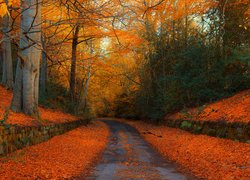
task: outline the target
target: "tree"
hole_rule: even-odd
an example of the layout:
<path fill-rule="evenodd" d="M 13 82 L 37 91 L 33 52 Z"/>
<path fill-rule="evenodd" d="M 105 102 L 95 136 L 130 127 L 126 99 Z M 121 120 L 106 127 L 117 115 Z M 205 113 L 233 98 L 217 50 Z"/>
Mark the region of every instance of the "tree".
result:
<path fill-rule="evenodd" d="M 38 116 L 38 108 L 39 86 L 39 71 L 42 45 L 41 44 L 41 6 L 42 0 L 23 0 L 21 3 L 21 31 L 19 49 L 18 56 L 19 58 L 16 71 L 16 77 L 14 90 L 14 94 L 11 107 L 13 111 L 18 112 L 22 111 L 26 114 L 31 115 Z"/>
<path fill-rule="evenodd" d="M 43 49 L 41 61 L 40 76 L 39 81 L 40 81 L 39 85 L 41 86 L 39 86 L 40 94 L 43 96 L 45 96 L 46 91 L 47 77 L 47 71 L 48 65 L 46 51 L 45 44 L 44 40 L 45 41 L 43 37 L 42 38 L 42 47 Z"/>
<path fill-rule="evenodd" d="M 74 102 L 75 102 L 76 98 L 76 69 L 77 53 L 77 47 L 79 43 L 78 40 L 79 42 L 78 38 L 79 40 L 79 35 L 80 25 L 77 24 L 74 29 L 73 33 L 72 48 L 71 66 L 70 77 L 70 91 L 71 101 Z"/>
<path fill-rule="evenodd" d="M 10 19 L 11 19 L 9 14 L 7 12 L 3 17 L 3 41 L 2 45 L 3 53 L 3 62 L 2 84 L 9 89 L 12 89 L 13 87 L 13 74 L 12 59 L 11 40 L 10 24 L 11 25 Z M 8 2 L 9 4 L 8 0 L 5 0 L 6 6 L 7 8 Z"/>

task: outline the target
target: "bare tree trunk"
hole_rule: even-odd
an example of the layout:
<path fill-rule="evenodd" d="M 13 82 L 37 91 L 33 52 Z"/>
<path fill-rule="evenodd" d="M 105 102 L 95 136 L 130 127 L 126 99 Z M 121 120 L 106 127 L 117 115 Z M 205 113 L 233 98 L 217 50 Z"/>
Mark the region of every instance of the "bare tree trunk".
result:
<path fill-rule="evenodd" d="M 84 110 L 86 109 L 87 105 L 87 98 L 89 86 L 89 84 L 91 77 L 92 64 L 89 59 L 88 64 L 88 68 L 87 77 L 86 81 L 85 86 L 83 97 L 83 106 Z M 93 43 L 91 40 L 90 45 L 90 52 L 92 56 L 94 53 L 93 47 Z"/>
<path fill-rule="evenodd" d="M 47 76 L 47 57 L 45 52 L 43 52 L 42 55 L 41 67 L 40 70 L 41 68 L 40 72 L 41 70 L 40 75 L 40 93 L 43 97 L 44 96 L 46 92 Z M 45 48 L 44 41 L 42 39 L 42 44 L 44 50 Z"/>
<path fill-rule="evenodd" d="M 89 84 L 91 76 L 91 65 L 89 65 L 87 75 L 87 77 L 84 90 L 83 99 L 83 108 L 86 109 L 87 105 L 87 99 Z"/>
<path fill-rule="evenodd" d="M 15 87 L 14 91 L 14 95 L 12 103 L 12 110 L 17 111 L 22 111 L 26 114 L 36 116 L 38 116 L 38 100 L 39 94 L 38 96 L 39 84 L 39 72 L 41 53 L 41 0 L 24 0 L 21 4 L 21 28 L 22 30 L 21 34 L 19 51 L 19 59 L 17 69 Z"/>
<path fill-rule="evenodd" d="M 77 53 L 78 38 L 80 27 L 79 25 L 76 25 L 75 30 L 73 34 L 72 49 L 71 67 L 70 78 L 70 91 L 71 101 L 74 102 L 76 98 L 76 92 L 75 88 L 76 84 L 76 69 Z"/>
<path fill-rule="evenodd" d="M 2 80 L 2 84 L 9 89 L 12 89 L 13 87 L 13 75 L 12 58 L 11 42 L 10 27 L 10 18 L 8 14 L 6 14 L 3 18 L 3 71 Z M 5 3 L 8 4 L 8 0 L 5 0 Z"/>

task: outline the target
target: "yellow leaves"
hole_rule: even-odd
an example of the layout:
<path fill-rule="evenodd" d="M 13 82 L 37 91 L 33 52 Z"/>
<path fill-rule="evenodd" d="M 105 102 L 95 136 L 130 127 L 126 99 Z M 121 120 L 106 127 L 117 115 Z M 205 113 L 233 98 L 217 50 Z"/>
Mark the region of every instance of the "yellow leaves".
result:
<path fill-rule="evenodd" d="M 7 14 L 9 14 L 8 8 L 8 6 L 12 6 L 18 5 L 19 4 L 19 0 L 10 0 L 8 1 L 8 5 L 7 7 L 7 5 L 4 0 L 0 0 L 0 17 L 2 17 Z"/>
<path fill-rule="evenodd" d="M 5 2 L 3 1 L 5 0 L 0 0 L 0 17 L 2 17 L 9 13 L 8 10 L 8 8 Z"/>
<path fill-rule="evenodd" d="M 244 28 L 245 30 L 249 29 L 245 26 L 241 25 L 239 25 L 240 28 Z"/>

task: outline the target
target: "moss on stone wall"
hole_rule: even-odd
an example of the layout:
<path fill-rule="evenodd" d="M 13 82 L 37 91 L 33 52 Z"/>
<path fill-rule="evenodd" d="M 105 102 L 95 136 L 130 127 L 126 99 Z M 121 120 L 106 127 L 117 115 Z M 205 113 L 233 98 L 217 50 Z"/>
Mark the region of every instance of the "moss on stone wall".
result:
<path fill-rule="evenodd" d="M 184 120 L 167 120 L 166 123 L 167 126 L 175 128 L 179 128 L 193 133 L 199 134 L 203 134 L 207 135 L 221 138 L 225 138 L 239 141 L 244 142 L 248 142 L 250 139 L 250 123 L 245 123 L 241 122 L 235 123 L 223 121 L 224 120 L 218 121 L 204 121 Z"/>
<path fill-rule="evenodd" d="M 53 137 L 64 133 L 80 126 L 87 123 L 87 121 L 83 120 L 78 120 L 80 121 L 76 121 L 67 123 L 59 124 L 55 124 L 47 126 L 29 127 L 11 126 L 5 127 L 7 126 L 0 126 L 0 155 L 5 155 L 14 151 L 22 148 L 40 143 L 48 140 Z"/>

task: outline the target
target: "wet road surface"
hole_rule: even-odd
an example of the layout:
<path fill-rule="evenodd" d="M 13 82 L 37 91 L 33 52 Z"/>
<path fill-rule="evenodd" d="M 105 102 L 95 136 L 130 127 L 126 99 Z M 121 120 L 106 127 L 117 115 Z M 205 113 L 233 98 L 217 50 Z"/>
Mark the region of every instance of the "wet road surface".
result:
<path fill-rule="evenodd" d="M 91 177 L 87 178 L 89 180 L 97 179 L 98 180 L 123 180 L 127 179 L 144 180 L 180 180 L 193 179 L 181 173 L 176 170 L 176 165 L 172 163 L 165 161 L 157 152 L 152 149 L 149 144 L 145 142 L 141 136 L 139 135 L 138 131 L 129 125 L 125 124 L 115 121 L 107 120 L 103 121 L 109 126 L 111 134 L 110 137 L 110 141 L 104 153 L 101 161 L 96 167 Z"/>

